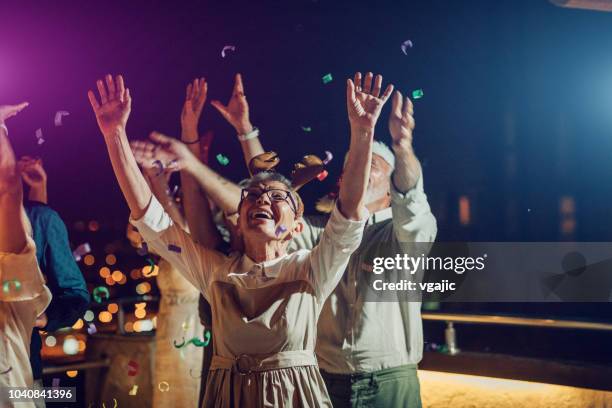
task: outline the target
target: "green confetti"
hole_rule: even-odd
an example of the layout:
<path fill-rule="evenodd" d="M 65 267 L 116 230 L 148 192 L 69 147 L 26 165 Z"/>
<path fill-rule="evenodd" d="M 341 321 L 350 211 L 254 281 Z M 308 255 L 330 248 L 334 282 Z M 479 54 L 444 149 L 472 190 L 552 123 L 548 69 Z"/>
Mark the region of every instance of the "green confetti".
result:
<path fill-rule="evenodd" d="M 312 130 L 312 128 L 310 127 L 306 127 L 302 126 L 302 130 L 305 132 L 311 132 Z"/>
<path fill-rule="evenodd" d="M 333 80 L 331 73 L 329 73 L 322 77 L 322 80 L 325 85 Z"/>
<path fill-rule="evenodd" d="M 423 97 L 424 95 L 423 90 L 421 89 L 417 89 L 412 92 L 412 98 L 415 99 L 419 99 Z"/>
<path fill-rule="evenodd" d="M 225 166 L 229 164 L 229 158 L 221 154 L 217 154 L 216 158 L 219 163 L 224 166 Z"/>

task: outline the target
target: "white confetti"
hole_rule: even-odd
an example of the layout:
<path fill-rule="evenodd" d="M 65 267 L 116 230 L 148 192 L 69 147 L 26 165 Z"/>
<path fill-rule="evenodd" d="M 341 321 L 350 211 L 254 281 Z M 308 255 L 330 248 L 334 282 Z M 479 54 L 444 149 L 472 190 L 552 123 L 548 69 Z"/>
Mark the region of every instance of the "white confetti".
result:
<path fill-rule="evenodd" d="M 225 45 L 222 50 L 221 53 L 221 55 L 224 59 L 226 56 L 226 51 L 235 51 L 235 49 L 236 47 L 232 45 Z"/>
<path fill-rule="evenodd" d="M 40 145 L 44 143 L 45 141 L 43 138 L 43 136 L 42 129 L 38 128 L 35 133 L 37 140 L 38 145 Z"/>
<path fill-rule="evenodd" d="M 401 46 L 401 49 L 404 54 L 407 55 L 407 52 L 408 48 L 412 48 L 413 46 L 413 44 L 411 40 L 407 40 L 403 42 Z"/>
<path fill-rule="evenodd" d="M 62 117 L 70 115 L 70 113 L 66 111 L 59 111 L 55 113 L 54 123 L 56 127 L 61 126 L 62 126 Z"/>

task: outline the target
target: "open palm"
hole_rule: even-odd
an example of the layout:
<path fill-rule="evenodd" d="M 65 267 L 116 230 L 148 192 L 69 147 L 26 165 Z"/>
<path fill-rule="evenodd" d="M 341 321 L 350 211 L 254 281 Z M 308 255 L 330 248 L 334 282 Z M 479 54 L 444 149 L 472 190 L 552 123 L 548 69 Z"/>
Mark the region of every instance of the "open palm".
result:
<path fill-rule="evenodd" d="M 92 91 L 88 91 L 88 96 L 96 117 L 99 128 L 104 135 L 110 135 L 119 133 L 125 130 L 131 109 L 131 98 L 129 89 L 125 88 L 123 77 L 120 75 L 116 76 L 114 80 L 110 74 L 105 76 L 106 86 L 101 79 L 96 82 L 100 99 L 100 103 Z"/>
<path fill-rule="evenodd" d="M 241 74 L 236 74 L 234 86 L 231 97 L 227 106 L 223 105 L 220 101 L 216 100 L 212 101 L 211 105 L 215 107 L 221 114 L 236 130 L 240 134 L 244 134 L 250 132 L 252 129 L 249 116 L 249 106 L 244 93 L 244 89 L 242 81 Z"/>
<path fill-rule="evenodd" d="M 360 72 L 355 73 L 354 82 L 349 79 L 347 82 L 347 108 L 350 122 L 352 127 L 368 129 L 374 129 L 382 108 L 393 91 L 393 85 L 388 85 L 384 93 L 380 95 L 382 83 L 382 75 L 377 75 L 373 83 L 373 74 L 369 72 L 365 75 L 365 80 L 362 87 L 362 77 Z"/>
<path fill-rule="evenodd" d="M 413 107 L 412 103 L 408 97 L 404 98 L 400 92 L 396 91 L 393 97 L 391 113 L 389 117 L 389 129 L 394 145 L 402 145 L 411 146 L 415 124 Z"/>
<path fill-rule="evenodd" d="M 198 122 L 207 97 L 207 84 L 204 78 L 195 78 L 187 87 L 185 100 L 181 114 L 181 123 L 183 128 L 192 130 L 197 133 Z"/>

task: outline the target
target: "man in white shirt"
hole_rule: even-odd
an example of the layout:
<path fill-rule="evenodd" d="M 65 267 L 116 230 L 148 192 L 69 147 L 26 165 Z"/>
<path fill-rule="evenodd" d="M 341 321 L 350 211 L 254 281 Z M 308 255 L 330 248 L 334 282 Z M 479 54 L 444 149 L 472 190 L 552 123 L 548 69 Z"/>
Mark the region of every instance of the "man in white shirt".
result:
<path fill-rule="evenodd" d="M 14 402 L 10 401 L 6 387 L 33 387 L 33 379 L 29 360 L 30 338 L 37 317 L 43 313 L 52 298 L 37 265 L 34 242 L 29 236 L 30 226 L 22 205 L 22 185 L 14 153 L 8 139 L 8 132 L 5 121 L 26 107 L 27 103 L 14 106 L 0 106 L 0 281 L 2 285 L 0 292 L 0 407 L 14 407 Z M 35 407 L 33 402 L 16 404 L 20 407 Z"/>
<path fill-rule="evenodd" d="M 409 99 L 396 92 L 393 98 L 392 110 L 389 121 L 389 129 L 393 140 L 392 150 L 379 141 L 374 144 L 371 170 L 366 205 L 371 215 L 365 228 L 361 246 L 352 255 L 343 278 L 324 306 L 319 320 L 316 352 L 322 374 L 335 407 L 421 407 L 420 390 L 416 369 L 423 353 L 423 337 L 420 302 L 374 301 L 365 294 L 372 289 L 372 268 L 366 262 L 373 256 L 393 257 L 397 254 L 419 256 L 430 247 L 427 243 L 433 242 L 437 232 L 436 220 L 431 212 L 423 187 L 422 170 L 412 148 L 412 132 L 414 128 L 413 105 Z M 308 249 L 317 244 L 324 225 L 324 217 L 306 217 L 303 232 L 294 238 L 294 249 Z M 393 269 L 391 275 L 401 272 Z M 364 86 L 368 85 L 368 74 Z"/>

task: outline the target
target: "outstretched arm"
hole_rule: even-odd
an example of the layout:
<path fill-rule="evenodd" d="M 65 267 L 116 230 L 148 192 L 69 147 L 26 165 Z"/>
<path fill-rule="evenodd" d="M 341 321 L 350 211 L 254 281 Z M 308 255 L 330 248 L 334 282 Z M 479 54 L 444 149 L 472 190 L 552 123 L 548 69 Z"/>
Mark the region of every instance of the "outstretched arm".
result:
<path fill-rule="evenodd" d="M 0 252 L 11 253 L 21 253 L 26 246 L 27 242 L 27 221 L 22 204 L 22 185 L 14 152 L 8 138 L 8 133 L 5 121 L 9 118 L 14 116 L 28 105 L 28 103 L 23 103 L 19 105 L 9 106 L 0 106 Z"/>
<path fill-rule="evenodd" d="M 186 171 L 180 171 L 183 196 L 183 206 L 187 223 L 191 234 L 195 241 L 209 248 L 215 248 L 220 244 L 221 240 L 219 232 L 214 224 L 212 212 L 210 208 L 207 196 L 194 177 Z M 198 124 L 207 95 L 207 84 L 204 78 L 195 80 L 187 86 L 185 100 L 181 116 L 181 140 L 186 143 L 189 150 L 196 157 L 200 157 L 203 163 L 208 163 L 208 151 L 212 137 L 207 135 L 203 140 L 199 138 Z M 205 153 L 201 154 L 203 148 Z"/>
<path fill-rule="evenodd" d="M 249 134 L 254 129 L 250 121 L 249 114 L 249 106 L 244 91 L 241 74 L 239 72 L 235 77 L 235 82 L 231 97 L 227 106 L 223 105 L 220 101 L 214 99 L 211 103 L 234 128 L 239 137 Z M 257 136 L 246 139 L 241 139 L 240 142 L 247 168 L 252 158 L 260 154 L 265 152 L 258 137 Z"/>
<path fill-rule="evenodd" d="M 339 193 L 339 209 L 346 218 L 353 220 L 361 220 L 368 214 L 365 205 L 365 196 L 368 185 L 372 154 L 372 148 L 375 126 L 383 106 L 393 91 L 393 85 L 388 85 L 383 95 L 380 95 L 382 80 L 382 75 L 377 75 L 373 82 L 373 74 L 367 72 L 363 86 L 361 73 L 356 73 L 354 83 L 351 79 L 347 79 L 347 108 L 351 131 L 350 146 L 344 172 L 352 177 L 342 177 Z"/>
<path fill-rule="evenodd" d="M 151 200 L 152 194 L 139 168 L 130 148 L 126 132 L 126 125 L 130 114 L 132 101 L 129 89 L 125 88 L 123 77 L 119 74 L 115 79 L 110 75 L 106 75 L 106 84 L 101 80 L 96 81 L 99 93 L 100 103 L 91 90 L 87 93 L 96 117 L 98 125 L 104 137 L 113 169 L 129 208 L 133 219 L 140 219 L 144 214 Z"/>
<path fill-rule="evenodd" d="M 394 185 L 401 193 L 405 193 L 416 186 L 421 174 L 421 166 L 414 152 L 412 144 L 413 136 L 413 131 L 415 126 L 413 105 L 408 96 L 404 99 L 399 91 L 396 91 L 393 97 L 391 114 L 389 120 L 389 128 L 392 138 L 392 148 L 395 154 L 396 164 L 393 176 L 393 181 Z"/>

